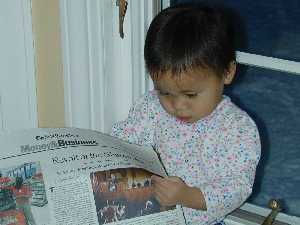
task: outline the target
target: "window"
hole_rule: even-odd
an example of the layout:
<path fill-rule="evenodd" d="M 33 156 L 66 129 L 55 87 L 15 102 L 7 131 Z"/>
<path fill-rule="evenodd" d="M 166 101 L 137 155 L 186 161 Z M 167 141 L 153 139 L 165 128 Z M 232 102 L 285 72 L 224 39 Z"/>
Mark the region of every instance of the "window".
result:
<path fill-rule="evenodd" d="M 211 0 L 208 2 L 215 4 L 221 4 L 237 12 L 241 19 L 237 21 L 237 26 L 243 26 L 247 37 L 246 44 L 238 49 L 240 51 L 290 60 L 300 61 L 300 13 L 300 0 L 292 0 L 286 1 L 282 0 L 262 1 L 242 0 L 244 1 L 228 0 Z M 173 0 L 170 5 L 186 2 L 201 2 L 201 0 Z"/>
<path fill-rule="evenodd" d="M 230 95 L 236 104 L 247 111 L 257 123 L 260 131 L 262 142 L 262 158 L 259 165 L 253 193 L 249 199 L 250 203 L 265 207 L 271 198 L 281 199 L 283 206 L 283 212 L 300 218 L 300 192 L 299 188 L 300 184 L 299 176 L 300 172 L 300 139 L 300 91 L 300 46 L 300 2 L 296 0 L 284 1 L 285 0 L 257 1 L 246 0 L 242 1 L 230 0 L 210 0 L 209 3 L 220 4 L 231 9 L 239 15 L 236 25 L 245 35 L 244 44 L 239 46 L 237 78 L 232 86 L 226 89 L 226 94 Z M 186 2 L 198 2 L 202 0 L 194 1 L 174 0 L 169 3 L 173 5 Z"/>

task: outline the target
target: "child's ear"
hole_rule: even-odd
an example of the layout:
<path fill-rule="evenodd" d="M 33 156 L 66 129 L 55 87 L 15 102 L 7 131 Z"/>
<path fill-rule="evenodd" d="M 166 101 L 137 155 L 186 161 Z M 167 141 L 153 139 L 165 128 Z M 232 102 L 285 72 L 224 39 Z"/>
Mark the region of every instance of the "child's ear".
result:
<path fill-rule="evenodd" d="M 225 70 L 224 75 L 224 84 L 230 84 L 232 81 L 235 75 L 236 71 L 236 63 L 235 61 L 231 61 L 227 69 Z"/>

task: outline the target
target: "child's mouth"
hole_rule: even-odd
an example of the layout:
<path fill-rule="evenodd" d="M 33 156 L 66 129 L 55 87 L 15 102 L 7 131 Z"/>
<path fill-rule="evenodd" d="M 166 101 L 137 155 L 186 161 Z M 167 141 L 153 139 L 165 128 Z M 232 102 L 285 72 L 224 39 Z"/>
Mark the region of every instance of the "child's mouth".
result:
<path fill-rule="evenodd" d="M 185 117 L 177 116 L 177 119 L 184 122 L 188 122 L 191 118 L 192 117 Z"/>

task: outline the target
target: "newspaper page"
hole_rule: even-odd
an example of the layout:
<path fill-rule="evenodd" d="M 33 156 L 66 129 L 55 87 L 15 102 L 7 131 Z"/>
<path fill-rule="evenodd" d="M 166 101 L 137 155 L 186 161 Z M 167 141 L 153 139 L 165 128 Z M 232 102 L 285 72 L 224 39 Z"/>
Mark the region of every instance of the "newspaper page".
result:
<path fill-rule="evenodd" d="M 162 176 L 166 175 L 163 166 L 160 162 L 156 153 L 152 149 L 130 144 L 105 134 L 91 130 L 74 128 L 38 128 L 15 132 L 0 136 L 0 225 L 93 225 L 110 224 L 115 225 L 128 224 L 137 225 L 141 224 L 154 225 L 181 225 L 186 223 L 180 206 L 164 207 L 160 205 L 153 195 L 151 183 L 151 175 L 156 174 Z"/>

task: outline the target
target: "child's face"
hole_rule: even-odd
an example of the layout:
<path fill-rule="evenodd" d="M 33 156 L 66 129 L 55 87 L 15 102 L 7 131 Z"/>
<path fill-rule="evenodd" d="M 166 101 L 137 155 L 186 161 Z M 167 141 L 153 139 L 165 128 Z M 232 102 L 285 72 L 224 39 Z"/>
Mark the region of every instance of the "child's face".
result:
<path fill-rule="evenodd" d="M 168 72 L 154 81 L 154 86 L 158 93 L 160 102 L 163 108 L 171 115 L 182 121 L 190 123 L 195 122 L 210 114 L 222 99 L 224 84 L 229 84 L 234 76 L 235 69 L 225 74 L 223 78 L 219 77 L 214 71 L 207 69 L 201 69 L 196 72 L 189 72 L 177 77 L 172 77 L 171 73 Z"/>

